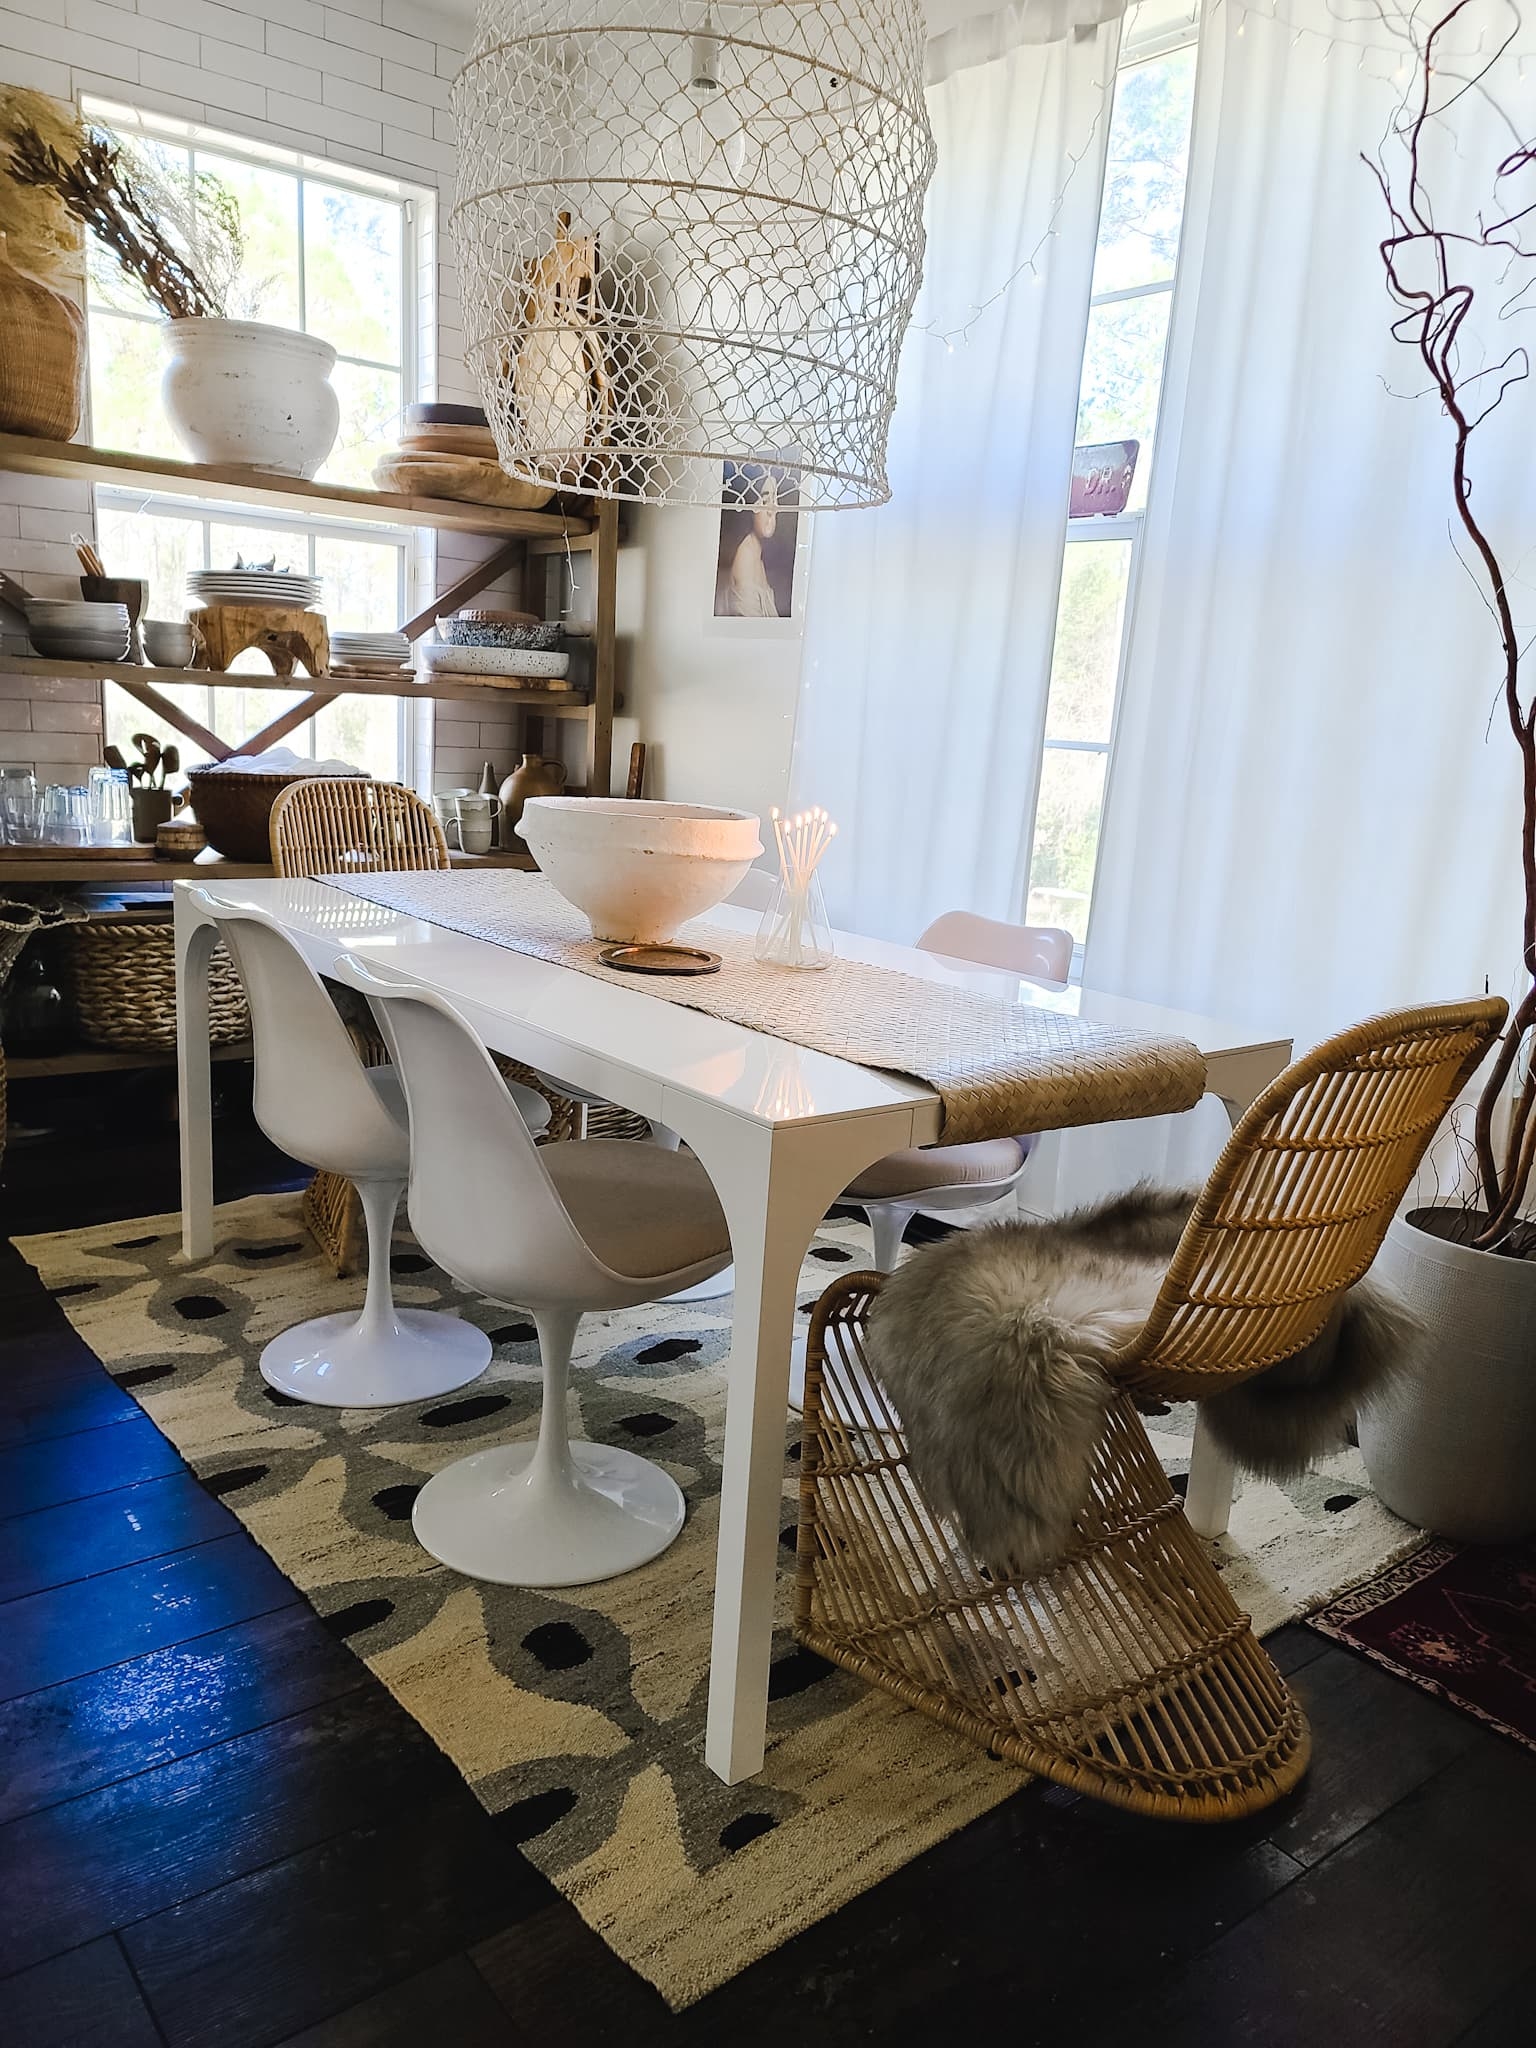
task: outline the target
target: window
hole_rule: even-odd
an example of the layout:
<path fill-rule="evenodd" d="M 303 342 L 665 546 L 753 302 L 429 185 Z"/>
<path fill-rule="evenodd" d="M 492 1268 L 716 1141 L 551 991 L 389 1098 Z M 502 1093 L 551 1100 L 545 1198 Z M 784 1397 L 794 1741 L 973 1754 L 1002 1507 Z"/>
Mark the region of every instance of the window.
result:
<path fill-rule="evenodd" d="M 238 205 L 243 247 L 229 296 L 229 314 L 320 333 L 336 347 L 341 428 L 320 480 L 367 487 L 376 457 L 397 438 L 403 402 L 414 390 L 415 210 L 412 198 L 388 182 L 187 127 L 88 102 L 87 112 L 129 140 L 195 207 L 228 193 Z M 405 616 L 411 535 L 403 529 L 261 513 L 241 507 L 160 499 L 146 506 L 143 493 L 102 486 L 97 493 L 99 547 L 113 572 L 149 578 L 149 616 L 181 617 L 187 605 L 185 577 L 191 569 L 232 566 L 237 555 L 309 571 L 325 578 L 324 609 L 332 629 L 393 630 Z M 88 293 L 92 435 L 98 445 L 169 455 L 178 448 L 160 403 L 160 313 L 104 251 L 92 251 Z M 409 757 L 409 704 L 398 698 L 346 697 L 289 736 L 283 744 L 320 758 L 343 757 L 383 778 L 398 779 Z M 241 692 L 190 682 L 168 686 L 167 695 L 233 743 L 254 733 L 303 695 L 264 689 Z M 134 700 L 110 683 L 106 692 L 107 736 L 121 746 L 153 719 Z M 241 657 L 235 668 L 263 671 L 268 665 L 254 653 Z M 197 747 L 182 745 L 184 762 L 204 758 Z"/>
<path fill-rule="evenodd" d="M 315 332 L 337 347 L 338 362 L 332 378 L 341 404 L 341 430 L 320 479 L 367 487 L 376 456 L 395 438 L 409 378 L 411 237 L 408 198 L 381 188 L 383 180 L 343 181 L 332 169 L 323 176 L 276 163 L 231 141 L 149 122 L 87 102 L 87 109 L 149 159 L 165 182 L 190 194 L 192 206 L 227 193 L 238 207 L 243 243 L 241 266 L 229 293 L 230 315 Z M 93 437 L 99 445 L 165 454 L 177 447 L 158 399 L 162 362 L 158 331 L 162 315 L 104 251 L 93 250 L 89 283 Z"/>
<path fill-rule="evenodd" d="M 98 546 L 106 561 L 149 580 L 147 617 L 180 617 L 185 609 L 186 575 L 205 566 L 229 566 L 239 555 L 317 574 L 323 579 L 329 621 L 354 630 L 394 630 L 406 612 L 409 536 L 404 530 L 374 526 L 360 539 L 357 528 L 316 520 L 297 521 L 240 507 L 164 499 L 146 511 L 142 492 L 97 487 Z M 410 757 L 409 702 L 401 698 L 353 694 L 335 700 L 281 743 L 316 759 L 342 759 L 384 780 L 399 780 Z M 252 736 L 306 694 L 302 676 L 294 690 L 213 688 L 195 680 L 158 686 L 174 703 L 234 745 Z M 110 681 L 105 688 L 105 738 L 131 753 L 131 736 L 154 722 L 152 713 Z M 270 674 L 270 664 L 253 649 L 235 659 L 234 670 Z M 205 751 L 177 735 L 184 767 L 207 760 Z"/>
<path fill-rule="evenodd" d="M 1136 442 L 1131 488 L 1112 493 L 1110 512 L 1085 511 L 1069 520 L 1032 845 L 1027 919 L 1066 927 L 1080 946 L 1087 934 L 1128 609 L 1155 440 L 1172 294 L 1180 240 L 1194 96 L 1197 13 L 1165 3 L 1160 9 L 1143 4 L 1132 23 L 1115 89 L 1077 422 L 1078 451 Z M 1110 474 L 1120 458 L 1107 452 L 1079 466 Z"/>

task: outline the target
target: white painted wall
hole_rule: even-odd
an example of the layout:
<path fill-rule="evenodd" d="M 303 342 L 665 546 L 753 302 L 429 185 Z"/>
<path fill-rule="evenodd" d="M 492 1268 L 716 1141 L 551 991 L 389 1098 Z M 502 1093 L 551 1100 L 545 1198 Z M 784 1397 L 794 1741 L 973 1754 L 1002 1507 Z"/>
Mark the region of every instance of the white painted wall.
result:
<path fill-rule="evenodd" d="M 621 639 L 620 690 L 648 748 L 646 795 L 725 805 L 766 815 L 771 805 L 785 803 L 802 646 L 798 626 L 789 638 L 762 638 L 751 621 L 712 620 L 720 514 L 704 507 L 636 507 L 620 559 L 618 618 Z"/>

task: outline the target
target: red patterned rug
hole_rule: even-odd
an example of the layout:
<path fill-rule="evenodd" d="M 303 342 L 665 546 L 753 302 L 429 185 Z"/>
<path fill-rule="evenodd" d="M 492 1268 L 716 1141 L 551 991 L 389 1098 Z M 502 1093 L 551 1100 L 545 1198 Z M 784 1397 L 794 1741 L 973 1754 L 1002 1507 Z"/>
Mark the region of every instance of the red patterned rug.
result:
<path fill-rule="evenodd" d="M 1308 1618 L 1311 1625 L 1531 1748 L 1536 1750 L 1536 1542 L 1506 1547 L 1462 1547 L 1436 1540 Z"/>

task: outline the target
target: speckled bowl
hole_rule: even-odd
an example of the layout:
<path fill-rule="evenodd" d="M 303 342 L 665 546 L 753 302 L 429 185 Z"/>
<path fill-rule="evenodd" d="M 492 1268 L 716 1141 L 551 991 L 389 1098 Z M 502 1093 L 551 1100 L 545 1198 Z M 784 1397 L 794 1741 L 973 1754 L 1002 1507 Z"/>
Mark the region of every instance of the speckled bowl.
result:
<path fill-rule="evenodd" d="M 483 619 L 441 618 L 437 622 L 439 635 L 449 644 L 462 647 L 483 647 L 522 651 L 552 653 L 560 651 L 562 629 L 558 622 L 526 625 Z"/>

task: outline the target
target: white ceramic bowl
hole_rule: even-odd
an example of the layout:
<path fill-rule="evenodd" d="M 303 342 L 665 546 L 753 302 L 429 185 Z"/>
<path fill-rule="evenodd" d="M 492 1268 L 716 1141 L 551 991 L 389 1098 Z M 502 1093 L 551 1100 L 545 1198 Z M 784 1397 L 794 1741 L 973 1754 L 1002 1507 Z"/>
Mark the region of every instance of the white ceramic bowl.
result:
<path fill-rule="evenodd" d="M 126 630 L 129 623 L 127 607 L 121 603 L 69 599 L 59 600 L 35 598 L 29 601 L 26 608 L 28 619 L 50 627 L 68 626 L 98 629 L 104 631 L 121 627 Z"/>
<path fill-rule="evenodd" d="M 193 659 L 196 647 L 195 635 L 189 621 L 145 620 L 141 629 L 146 655 L 151 665 L 185 669 Z"/>
<path fill-rule="evenodd" d="M 735 810 L 660 801 L 560 796 L 529 798 L 516 827 L 558 893 L 588 916 L 596 939 L 631 943 L 662 943 L 674 938 L 682 923 L 707 911 L 730 894 L 762 851 L 757 816 Z"/>

